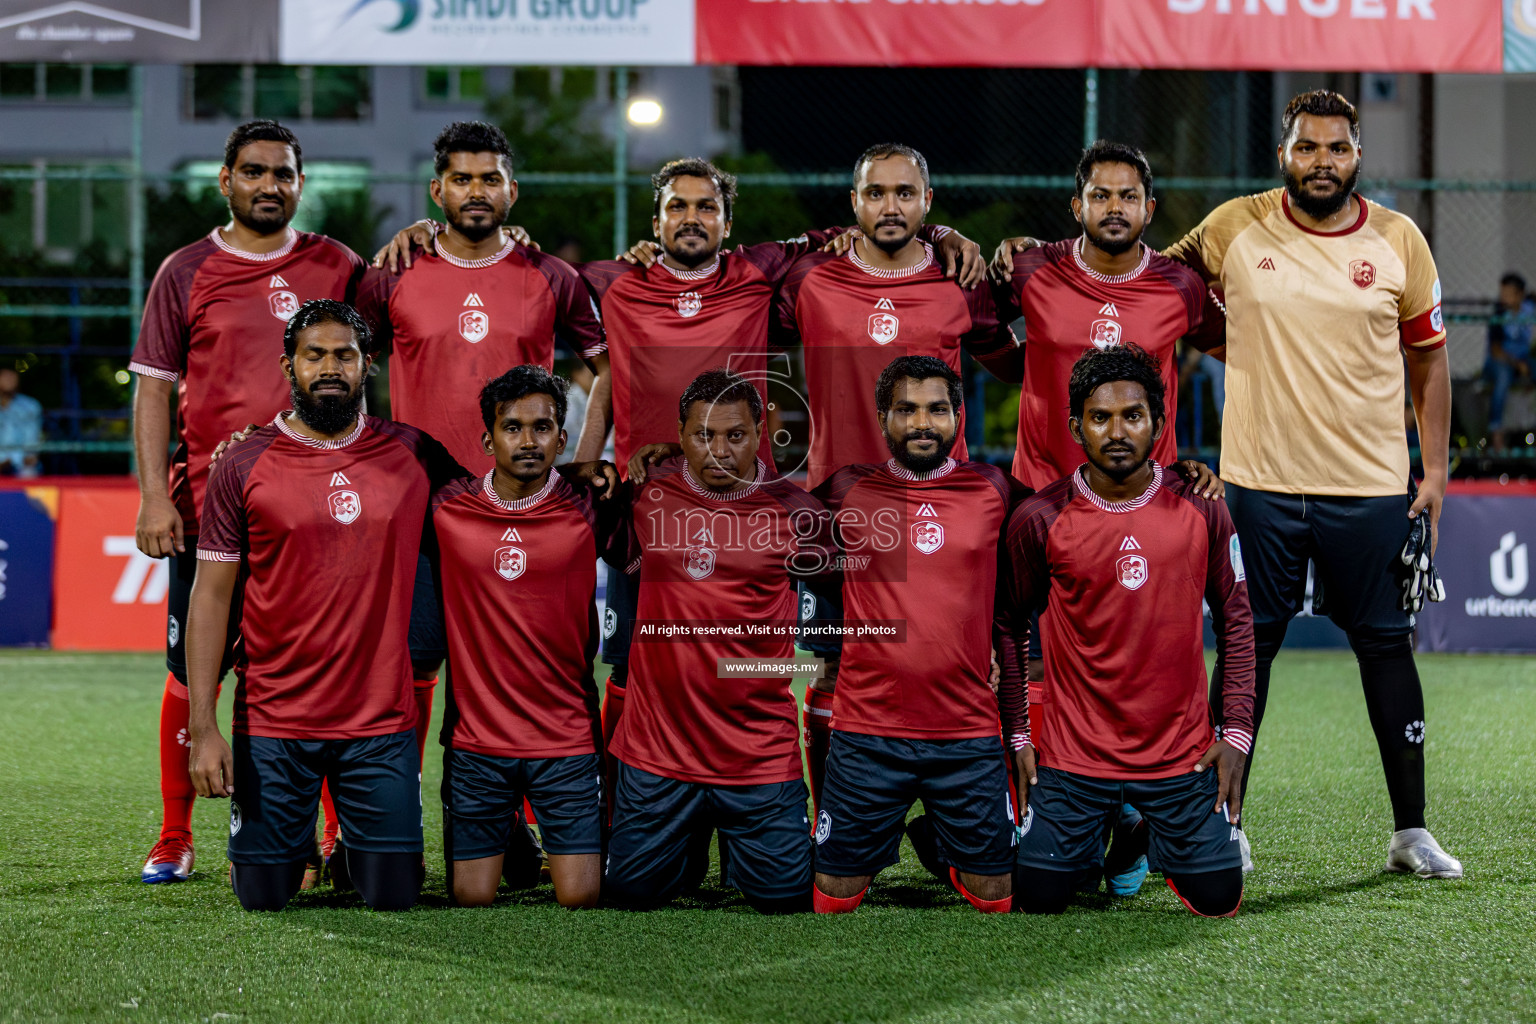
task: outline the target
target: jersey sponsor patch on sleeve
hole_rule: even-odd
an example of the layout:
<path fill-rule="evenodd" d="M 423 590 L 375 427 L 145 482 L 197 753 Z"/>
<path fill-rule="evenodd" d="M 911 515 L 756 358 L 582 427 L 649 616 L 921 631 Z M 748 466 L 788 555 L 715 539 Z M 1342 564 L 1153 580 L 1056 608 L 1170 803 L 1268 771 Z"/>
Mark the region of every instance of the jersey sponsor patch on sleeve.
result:
<path fill-rule="evenodd" d="M 1246 578 L 1238 534 L 1233 533 L 1229 541 L 1229 560 L 1234 576 L 1235 581 L 1242 582 Z"/>

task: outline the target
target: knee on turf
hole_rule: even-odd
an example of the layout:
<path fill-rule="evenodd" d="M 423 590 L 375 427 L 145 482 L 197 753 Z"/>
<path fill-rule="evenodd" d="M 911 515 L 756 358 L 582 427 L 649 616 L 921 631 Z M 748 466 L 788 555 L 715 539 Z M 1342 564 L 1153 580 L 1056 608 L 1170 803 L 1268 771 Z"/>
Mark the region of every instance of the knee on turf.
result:
<path fill-rule="evenodd" d="M 245 864 L 232 866 L 231 877 L 233 888 L 242 908 L 248 911 L 276 912 L 284 909 L 294 894 L 299 890 L 306 866 L 305 860 L 290 864 Z"/>
<path fill-rule="evenodd" d="M 555 896 L 558 905 L 567 909 L 590 909 L 598 906 L 602 893 L 600 885 L 594 884 L 589 886 L 576 886 L 570 885 L 556 887 Z"/>
<path fill-rule="evenodd" d="M 1236 913 L 1243 896 L 1243 881 L 1241 867 L 1235 867 L 1218 871 L 1190 874 L 1172 874 L 1167 876 L 1168 884 L 1191 912 L 1203 917 L 1229 917 Z"/>
<path fill-rule="evenodd" d="M 410 909 L 416 902 L 422 880 L 422 863 L 420 853 L 373 853 L 349 849 L 347 853 L 348 867 L 353 884 L 364 901 L 372 909 L 378 911 L 396 911 Z"/>
<path fill-rule="evenodd" d="M 744 894 L 749 905 L 763 915 L 778 915 L 810 912 L 812 908 L 812 894 L 808 891 L 804 893 L 786 897 L 767 897 Z"/>
<path fill-rule="evenodd" d="M 1014 910 L 1031 914 L 1052 915 L 1064 913 L 1074 895 L 1091 872 L 1081 871 L 1057 871 L 1020 867 L 1014 873 L 1012 904 Z"/>

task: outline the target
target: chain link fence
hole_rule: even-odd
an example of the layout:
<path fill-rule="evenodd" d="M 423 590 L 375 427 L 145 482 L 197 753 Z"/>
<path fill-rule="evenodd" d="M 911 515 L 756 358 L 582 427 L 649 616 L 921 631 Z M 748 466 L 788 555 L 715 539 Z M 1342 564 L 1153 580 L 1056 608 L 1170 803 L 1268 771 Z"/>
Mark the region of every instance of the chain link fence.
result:
<path fill-rule="evenodd" d="M 931 221 L 952 225 L 990 251 L 1005 236 L 1057 238 L 1076 234 L 1069 207 L 1074 163 L 1085 141 L 1104 136 L 1143 147 L 1154 167 L 1159 207 L 1146 239 L 1157 248 L 1173 242 L 1225 199 L 1274 187 L 1279 110 L 1294 90 L 1326 84 L 1353 96 L 1377 88 L 1358 74 L 1298 77 L 1243 73 L 964 69 L 741 68 L 730 100 L 736 144 L 717 160 L 741 179 L 732 242 L 747 243 L 794 235 L 807 228 L 850 222 L 849 191 L 854 158 L 871 141 L 901 141 L 918 147 L 929 159 L 936 196 Z M 126 369 L 136 321 L 133 254 L 140 251 L 145 283 L 164 256 L 228 218 L 209 171 L 137 177 L 124 164 L 103 164 L 63 173 L 16 165 L 0 167 L 0 365 L 24 368 L 25 389 L 47 407 L 45 466 L 52 472 L 122 472 L 129 466 L 131 379 Z M 1523 246 L 1536 232 L 1536 180 L 1472 181 L 1434 178 L 1436 131 L 1426 103 L 1386 105 L 1362 106 L 1371 177 L 1360 182 L 1363 194 L 1415 217 L 1434 247 L 1444 286 L 1455 394 L 1453 437 L 1462 472 L 1529 472 L 1536 467 L 1536 435 L 1502 461 L 1485 449 L 1486 403 L 1480 379 L 1499 276 L 1512 268 L 1536 279 L 1536 253 Z M 518 165 L 520 195 L 513 217 L 550 251 L 586 259 L 610 257 L 616 239 L 650 237 L 649 169 L 605 170 L 592 151 L 589 110 L 579 155 L 564 163 L 558 146 L 542 145 L 538 161 Z M 423 178 L 356 173 L 333 183 L 312 172 L 297 225 L 332 235 L 366 256 L 410 217 L 375 200 L 378 186 L 425 185 Z M 1006 462 L 1012 446 L 1018 392 L 969 367 L 972 430 L 986 456 Z M 1220 436 L 1210 377 L 1194 364 L 1183 385 L 1180 448 L 1214 455 Z M 1506 415 L 1516 446 L 1536 425 L 1531 390 L 1516 388 Z M 82 242 L 67 252 L 53 251 L 35 213 L 45 203 Z M 143 190 L 142 238 L 134 239 L 128 197 L 136 181 Z M 1433 88 L 1427 77 L 1395 76 L 1401 90 Z M 1378 160 L 1372 133 L 1378 123 L 1393 152 Z M 504 97 L 486 102 L 492 118 L 510 109 Z M 515 151 L 519 125 L 507 123 Z"/>

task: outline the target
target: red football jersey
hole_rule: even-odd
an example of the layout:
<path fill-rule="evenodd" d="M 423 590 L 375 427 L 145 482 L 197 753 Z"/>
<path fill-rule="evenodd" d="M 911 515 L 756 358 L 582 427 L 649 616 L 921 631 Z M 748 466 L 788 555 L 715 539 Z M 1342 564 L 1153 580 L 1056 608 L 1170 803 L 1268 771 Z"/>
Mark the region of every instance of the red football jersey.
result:
<path fill-rule="evenodd" d="M 586 487 L 575 487 L 553 471 L 546 486 L 534 496 L 508 502 L 497 496 L 487 477 L 450 482 L 432 497 L 432 546 L 444 617 L 450 672 L 445 736 L 448 747 L 499 757 L 548 758 L 595 752 L 599 733 L 597 692 L 592 670 L 598 635 L 595 618 L 596 558 L 617 557 L 611 547 L 624 541 L 611 502 L 595 502 Z"/>
<path fill-rule="evenodd" d="M 916 474 L 893 459 L 882 465 L 861 465 L 842 468 L 816 492 L 832 514 L 842 556 L 844 624 L 891 623 L 901 629 L 899 643 L 852 636 L 844 637 L 831 724 L 834 729 L 887 737 L 940 740 L 995 736 L 999 733 L 998 703 L 988 681 L 993 640 L 994 603 L 1003 530 L 1016 497 L 1005 472 L 983 463 L 949 461 L 926 474 Z"/>
<path fill-rule="evenodd" d="M 961 345 L 980 359 L 1010 352 L 1017 346 L 1007 322 L 1000 322 L 990 290 L 984 286 L 968 291 L 945 277 L 927 243 L 925 260 L 916 267 L 899 271 L 879 270 L 862 261 L 854 248 L 841 257 L 821 252 L 809 253 L 794 264 L 784 282 L 775 308 L 779 328 L 798 336 L 804 352 L 812 437 L 807 484 L 814 489 L 842 466 L 883 461 L 889 455 L 875 412 L 874 391 L 879 373 L 898 356 L 923 355 L 937 357 L 959 372 Z M 966 453 L 963 437 L 955 444 L 954 457 L 964 460 Z"/>
<path fill-rule="evenodd" d="M 419 256 L 398 276 L 378 267 L 368 270 L 359 297 L 359 309 L 374 328 L 376 347 L 389 353 L 390 412 L 393 419 L 415 425 L 439 439 L 459 462 L 477 475 L 489 471 L 494 461 L 483 449 L 479 394 L 486 383 L 515 366 L 530 363 L 552 368 L 557 336 L 574 353 L 589 361 L 606 350 L 603 332 L 591 295 L 574 269 L 556 257 L 509 242 L 496 255 L 463 261 L 441 250 Z"/>
<path fill-rule="evenodd" d="M 1012 281 L 996 289 L 998 306 L 1005 320 L 1025 317 L 1024 372 L 1013 475 L 1030 488 L 1039 489 L 1082 465 L 1083 449 L 1070 435 L 1068 384 L 1073 363 L 1092 347 L 1105 349 L 1124 342 L 1137 343 L 1159 362 L 1167 389 L 1165 401 L 1167 426 L 1152 450 L 1152 459 L 1166 466 L 1177 460 L 1175 430 L 1178 384 L 1177 341 L 1195 331 L 1206 317 L 1222 316 L 1198 274 L 1143 245 L 1141 264 L 1128 274 L 1111 277 L 1093 271 L 1082 258 L 1080 237 L 1015 254 Z"/>
<path fill-rule="evenodd" d="M 285 325 L 303 302 L 322 297 L 352 303 L 365 264 L 343 244 L 318 234 L 292 232 L 287 245 L 267 254 L 251 254 L 228 245 L 217 228 L 208 236 L 169 255 L 159 269 L 147 294 L 140 335 L 129 364 L 131 372 L 177 383 L 177 416 L 181 440 L 171 460 L 169 487 L 188 536 L 197 536 L 211 452 L 234 431 L 253 423 L 265 423 L 290 405 L 290 386 L 280 370 Z"/>
<path fill-rule="evenodd" d="M 748 785 L 789 781 L 802 777 L 797 711 L 787 678 L 721 675 L 718 658 L 793 658 L 797 607 L 794 580 L 827 572 L 835 557 L 827 515 L 819 502 L 783 477 L 769 477 L 761 460 L 756 483 L 729 496 L 716 496 L 693 479 L 680 457 L 652 469 L 634 497 L 630 514 L 630 546 L 641 577 L 625 707 L 611 748 L 617 759 L 656 775 L 705 784 Z M 669 637 L 668 630 L 688 630 Z"/>
<path fill-rule="evenodd" d="M 617 260 L 583 264 L 581 272 L 599 301 L 607 336 L 613 403 L 615 461 L 625 475 L 630 456 L 645 444 L 678 442 L 677 401 L 690 382 L 703 371 L 724 366 L 753 381 L 767 402 L 769 325 L 773 299 L 780 282 L 796 258 L 823 245 L 843 229 L 814 232 L 790 241 L 740 247 L 693 271 L 676 271 L 659 261 L 648 269 Z M 766 445 L 760 453 L 769 462 L 772 454 Z"/>
<path fill-rule="evenodd" d="M 1202 598 L 1209 604 L 1218 641 L 1217 674 L 1221 678 L 1227 741 L 1245 751 L 1252 747 L 1255 643 L 1239 543 L 1224 502 L 1197 498 L 1190 483 L 1167 474 L 1154 463 L 1154 481 L 1142 495 L 1126 502 L 1109 503 L 1090 490 L 1079 471 L 1050 485 L 1015 509 L 1008 526 L 1008 591 L 1015 624 L 1040 606 L 1047 700 L 1034 706 L 1040 764 L 1085 775 L 1113 779 L 1172 777 L 1189 772 L 1213 742 L 1203 648 Z M 1005 730 L 1015 742 L 1025 732 L 1023 692 L 1013 672 L 1000 696 Z"/>
<path fill-rule="evenodd" d="M 302 739 L 343 739 L 395 733 L 411 728 L 416 718 L 407 638 L 417 560 L 432 487 L 464 474 L 442 447 L 413 427 L 364 416 L 346 438 L 322 441 L 299 435 L 280 417 L 227 450 L 211 473 L 197 553 L 199 560 L 245 562 L 242 649 L 238 657 L 234 731 L 256 736 Z"/>

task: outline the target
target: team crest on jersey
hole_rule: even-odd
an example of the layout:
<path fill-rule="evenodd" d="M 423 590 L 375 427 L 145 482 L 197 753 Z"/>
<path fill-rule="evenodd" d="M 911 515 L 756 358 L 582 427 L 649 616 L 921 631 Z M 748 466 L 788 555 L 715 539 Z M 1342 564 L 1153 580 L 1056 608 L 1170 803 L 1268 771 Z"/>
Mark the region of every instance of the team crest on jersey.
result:
<path fill-rule="evenodd" d="M 944 531 L 942 525 L 936 522 L 926 520 L 917 522 L 912 525 L 910 533 L 913 546 L 920 552 L 924 554 L 930 554 L 941 548 L 944 542 Z"/>
<path fill-rule="evenodd" d="M 526 553 L 520 548 L 513 546 L 507 546 L 496 549 L 493 556 L 493 566 L 498 575 L 509 581 L 514 580 L 521 576 L 526 569 L 527 561 Z"/>
<path fill-rule="evenodd" d="M 1376 280 L 1376 269 L 1372 263 L 1364 260 L 1353 260 L 1349 265 L 1350 280 L 1358 287 L 1362 289 L 1368 289 Z"/>
<path fill-rule="evenodd" d="M 272 314 L 278 319 L 286 323 L 297 313 L 300 304 L 296 295 L 291 291 L 284 290 L 271 293 L 269 297 L 269 303 Z"/>
<path fill-rule="evenodd" d="M 692 578 L 700 581 L 712 574 L 716 564 L 716 551 L 708 545 L 713 544 L 712 538 L 707 529 L 700 529 L 693 539 L 693 543 L 685 550 L 685 569 Z"/>
<path fill-rule="evenodd" d="M 678 315 L 683 318 L 692 318 L 700 312 L 702 307 L 702 297 L 700 293 L 690 291 L 678 295 L 674 301 Z"/>
<path fill-rule="evenodd" d="M 361 510 L 360 497 L 354 490 L 341 490 L 332 492 L 328 499 L 329 511 L 333 518 L 344 525 L 350 524 L 358 518 Z"/>
<path fill-rule="evenodd" d="M 1129 590 L 1139 589 L 1148 579 L 1148 566 L 1145 558 L 1140 555 L 1128 555 L 1119 559 L 1116 564 L 1119 582 Z"/>
<path fill-rule="evenodd" d="M 237 835 L 241 828 L 243 823 L 242 818 L 242 813 L 239 805 L 232 800 L 230 806 L 230 833 L 231 837 Z"/>
<path fill-rule="evenodd" d="M 877 312 L 870 315 L 868 322 L 868 335 L 879 345 L 888 345 L 896 339 L 899 331 L 899 319 L 890 312 Z"/>
<path fill-rule="evenodd" d="M 1092 322 L 1090 329 L 1090 340 L 1094 346 L 1100 350 L 1107 350 L 1120 344 L 1122 328 L 1117 321 L 1110 319 L 1099 319 Z"/>
<path fill-rule="evenodd" d="M 489 316 L 480 310 L 470 309 L 461 313 L 459 319 L 459 330 L 462 337 L 471 343 L 478 343 L 488 335 L 489 329 Z"/>
<path fill-rule="evenodd" d="M 815 842 L 819 845 L 823 844 L 829 838 L 832 827 L 832 822 L 829 814 L 824 808 L 818 812 Z"/>

